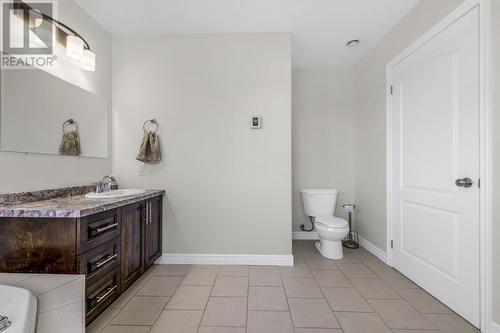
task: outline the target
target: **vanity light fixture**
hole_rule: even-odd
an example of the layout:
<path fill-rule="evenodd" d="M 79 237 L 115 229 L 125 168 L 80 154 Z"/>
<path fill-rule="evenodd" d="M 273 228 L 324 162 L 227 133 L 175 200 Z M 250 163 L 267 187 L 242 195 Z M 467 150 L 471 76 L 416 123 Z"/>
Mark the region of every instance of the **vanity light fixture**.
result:
<path fill-rule="evenodd" d="M 86 49 L 84 49 L 81 61 L 82 68 L 88 71 L 95 71 L 96 58 L 96 54 L 90 50 Z"/>
<path fill-rule="evenodd" d="M 82 60 L 84 52 L 84 43 L 82 39 L 76 36 L 72 35 L 68 35 L 66 39 L 66 53 L 68 57 L 78 60 Z"/>
<path fill-rule="evenodd" d="M 30 17 L 29 24 L 29 28 L 33 29 L 38 28 L 43 24 L 44 20 L 40 16 L 36 16 L 33 18 L 34 17 Z"/>
<path fill-rule="evenodd" d="M 55 28 L 56 37 L 56 41 L 64 47 L 65 47 L 67 56 L 71 58 L 79 61 L 83 69 L 89 71 L 95 71 L 96 65 L 96 54 L 92 51 L 88 42 L 79 34 L 74 30 L 65 24 L 33 8 L 22 1 L 14 1 L 14 7 L 16 15 L 17 16 L 28 23 L 30 29 L 42 29 L 44 21 L 50 24 Z"/>

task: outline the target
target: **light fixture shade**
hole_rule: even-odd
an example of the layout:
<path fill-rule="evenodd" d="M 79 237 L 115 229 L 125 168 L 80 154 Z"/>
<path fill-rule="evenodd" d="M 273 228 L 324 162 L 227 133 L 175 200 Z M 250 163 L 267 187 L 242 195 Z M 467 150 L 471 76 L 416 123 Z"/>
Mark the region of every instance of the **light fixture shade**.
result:
<path fill-rule="evenodd" d="M 44 20 L 43 18 L 35 18 L 34 21 L 34 27 L 37 28 L 41 26 L 43 24 Z"/>
<path fill-rule="evenodd" d="M 84 47 L 84 43 L 82 39 L 76 36 L 70 35 L 67 36 L 66 45 L 66 52 L 67 56 L 76 59 L 81 60 L 83 56 Z"/>
<path fill-rule="evenodd" d="M 95 71 L 96 63 L 96 54 L 90 50 L 85 49 L 83 52 L 82 60 L 81 61 L 82 68 L 88 71 Z"/>

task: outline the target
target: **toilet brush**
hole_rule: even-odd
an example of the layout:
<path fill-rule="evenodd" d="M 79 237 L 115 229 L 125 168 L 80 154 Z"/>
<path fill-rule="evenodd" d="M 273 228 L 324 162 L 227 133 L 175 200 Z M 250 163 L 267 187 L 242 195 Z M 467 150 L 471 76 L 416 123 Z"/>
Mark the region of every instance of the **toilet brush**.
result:
<path fill-rule="evenodd" d="M 360 248 L 359 247 L 359 242 L 358 233 L 352 230 L 352 214 L 355 208 L 355 204 L 345 204 L 342 206 L 344 209 L 348 214 L 349 233 L 343 241 L 342 240 L 342 245 L 347 248 L 354 249 Z"/>

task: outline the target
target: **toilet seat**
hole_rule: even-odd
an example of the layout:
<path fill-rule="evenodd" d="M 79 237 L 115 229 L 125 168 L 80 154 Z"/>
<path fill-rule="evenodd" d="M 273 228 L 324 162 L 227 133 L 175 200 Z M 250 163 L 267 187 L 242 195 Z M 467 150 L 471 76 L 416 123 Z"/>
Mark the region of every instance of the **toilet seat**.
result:
<path fill-rule="evenodd" d="M 320 216 L 314 218 L 315 222 L 315 223 L 328 228 L 343 229 L 347 227 L 348 227 L 348 222 L 344 219 L 333 216 Z"/>

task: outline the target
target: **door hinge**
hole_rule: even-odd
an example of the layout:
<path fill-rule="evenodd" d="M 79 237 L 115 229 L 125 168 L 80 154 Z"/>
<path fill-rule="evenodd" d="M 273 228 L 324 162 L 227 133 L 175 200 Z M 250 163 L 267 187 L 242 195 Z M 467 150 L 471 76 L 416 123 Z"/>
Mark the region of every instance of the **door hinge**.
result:
<path fill-rule="evenodd" d="M 394 247 L 394 242 L 395 241 L 391 240 L 391 249 L 395 248 Z"/>
<path fill-rule="evenodd" d="M 394 89 L 392 85 L 390 87 L 390 95 L 393 95 L 394 91 Z"/>
<path fill-rule="evenodd" d="M 481 179 L 478 179 L 478 188 L 481 188 Z"/>

